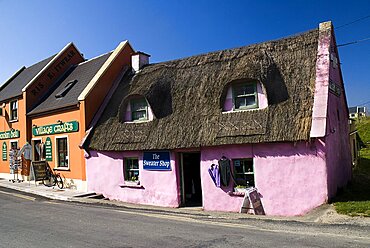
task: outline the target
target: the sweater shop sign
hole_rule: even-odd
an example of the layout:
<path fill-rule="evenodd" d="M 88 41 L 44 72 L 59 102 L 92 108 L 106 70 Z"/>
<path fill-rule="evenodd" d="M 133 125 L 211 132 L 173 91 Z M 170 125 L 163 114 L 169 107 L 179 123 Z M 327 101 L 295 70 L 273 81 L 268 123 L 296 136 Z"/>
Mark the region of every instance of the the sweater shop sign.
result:
<path fill-rule="evenodd" d="M 167 171 L 171 171 L 170 157 L 170 153 L 169 152 L 165 152 L 161 151 L 163 152 L 144 152 L 143 161 L 143 168 L 146 170 Z"/>
<path fill-rule="evenodd" d="M 19 138 L 20 136 L 20 131 L 18 130 L 9 130 L 11 131 L 0 132 L 0 140 L 15 138 Z"/>
<path fill-rule="evenodd" d="M 73 132 L 77 132 L 79 129 L 79 123 L 76 121 L 72 121 L 70 122 L 66 122 L 58 124 L 44 125 L 46 126 L 33 127 L 32 130 L 34 136 L 48 135 L 53 134 L 68 133 Z"/>

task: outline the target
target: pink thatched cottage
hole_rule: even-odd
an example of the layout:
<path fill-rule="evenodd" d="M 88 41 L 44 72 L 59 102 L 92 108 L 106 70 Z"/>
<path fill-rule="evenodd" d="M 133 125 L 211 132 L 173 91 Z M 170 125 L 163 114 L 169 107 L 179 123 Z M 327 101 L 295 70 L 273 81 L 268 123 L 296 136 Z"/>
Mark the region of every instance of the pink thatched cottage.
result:
<path fill-rule="evenodd" d="M 132 58 L 133 71 L 128 71 L 108 96 L 101 109 L 101 114 L 93 123 L 82 145 L 87 152 L 86 165 L 88 189 L 102 194 L 106 197 L 126 202 L 170 207 L 201 206 L 208 211 L 239 211 L 243 201 L 239 193 L 234 193 L 236 187 L 257 187 L 266 214 L 287 216 L 301 215 L 326 202 L 336 194 L 338 188 L 345 186 L 351 178 L 351 158 L 349 144 L 347 106 L 337 48 L 331 22 L 320 23 L 318 29 L 282 39 L 244 47 L 214 52 L 182 59 L 155 64 L 148 64 L 148 54 L 135 53 Z"/>

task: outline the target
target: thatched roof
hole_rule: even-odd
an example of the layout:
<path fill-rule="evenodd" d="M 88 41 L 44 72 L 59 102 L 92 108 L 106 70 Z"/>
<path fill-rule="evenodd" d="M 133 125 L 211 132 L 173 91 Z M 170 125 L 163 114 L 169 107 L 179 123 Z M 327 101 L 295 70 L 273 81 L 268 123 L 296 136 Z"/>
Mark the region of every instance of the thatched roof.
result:
<path fill-rule="evenodd" d="M 85 143 L 85 148 L 110 151 L 165 149 L 184 148 L 232 144 L 309 140 L 315 81 L 316 59 L 318 43 L 318 30 L 313 30 L 299 35 L 283 39 L 239 48 L 220 51 L 162 63 L 148 65 L 135 75 L 128 73 L 122 80 L 107 106 L 95 128 Z M 256 79 L 265 87 L 269 105 L 267 109 L 226 113 L 222 113 L 222 108 L 228 86 L 231 82 L 242 79 Z M 124 114 L 128 97 L 139 94 L 145 96 L 149 103 L 155 116 L 153 121 L 141 123 L 124 123 Z"/>

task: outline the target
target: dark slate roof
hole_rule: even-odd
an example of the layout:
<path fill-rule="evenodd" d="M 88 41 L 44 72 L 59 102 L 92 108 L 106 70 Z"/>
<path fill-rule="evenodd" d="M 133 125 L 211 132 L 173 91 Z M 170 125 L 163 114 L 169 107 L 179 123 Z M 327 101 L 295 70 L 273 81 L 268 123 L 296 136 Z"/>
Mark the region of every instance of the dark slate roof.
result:
<path fill-rule="evenodd" d="M 96 58 L 83 62 L 72 68 L 68 71 L 60 81 L 56 83 L 56 86 L 51 89 L 35 108 L 28 113 L 30 115 L 37 114 L 63 108 L 72 106 L 77 105 L 78 101 L 78 97 L 105 62 L 111 54 L 111 52 Z M 65 93 L 63 97 L 56 97 L 56 95 L 60 94 L 66 87 L 69 83 L 74 81 L 77 80 L 69 90 Z"/>
<path fill-rule="evenodd" d="M 309 140 L 312 120 L 312 111 L 314 99 L 316 72 L 316 63 L 319 34 L 317 29 L 302 34 L 284 39 L 238 48 L 214 52 L 173 61 L 149 65 L 134 75 L 126 74 L 112 96 L 97 124 L 84 144 L 84 148 L 107 151 L 142 150 L 188 148 L 234 144 Z M 269 105 L 267 108 L 248 111 L 221 112 L 230 83 L 245 79 L 254 79 L 264 86 Z M 125 111 L 130 98 L 136 95 L 145 96 L 154 114 L 154 120 L 147 122 L 124 122 Z"/>
<path fill-rule="evenodd" d="M 22 90 L 42 69 L 53 59 L 55 55 L 52 56 L 41 61 L 27 68 L 26 68 L 18 75 L 12 80 L 4 85 L 0 91 L 0 102 L 22 95 Z"/>

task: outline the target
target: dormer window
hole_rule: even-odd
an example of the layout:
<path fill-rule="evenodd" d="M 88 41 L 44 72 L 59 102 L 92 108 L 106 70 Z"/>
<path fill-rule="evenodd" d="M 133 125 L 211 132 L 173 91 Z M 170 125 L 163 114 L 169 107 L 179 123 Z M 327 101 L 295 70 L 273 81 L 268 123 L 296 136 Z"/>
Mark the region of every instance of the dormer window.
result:
<path fill-rule="evenodd" d="M 135 99 L 131 99 L 130 103 L 131 109 L 131 121 L 144 121 L 148 120 L 148 106 L 147 102 L 145 98 L 137 98 Z"/>
<path fill-rule="evenodd" d="M 258 101 L 257 84 L 254 82 L 249 82 L 247 83 L 239 83 L 232 86 L 233 94 L 233 106 L 234 110 L 241 110 L 258 108 Z"/>
<path fill-rule="evenodd" d="M 241 80 L 236 80 L 228 84 L 225 89 L 225 93 L 223 95 L 224 98 L 221 101 L 223 102 L 222 111 L 225 113 L 230 112 L 234 112 L 248 110 L 264 109 L 268 107 L 267 95 L 266 94 L 262 84 L 257 80 L 245 79 L 239 79 Z"/>

